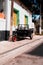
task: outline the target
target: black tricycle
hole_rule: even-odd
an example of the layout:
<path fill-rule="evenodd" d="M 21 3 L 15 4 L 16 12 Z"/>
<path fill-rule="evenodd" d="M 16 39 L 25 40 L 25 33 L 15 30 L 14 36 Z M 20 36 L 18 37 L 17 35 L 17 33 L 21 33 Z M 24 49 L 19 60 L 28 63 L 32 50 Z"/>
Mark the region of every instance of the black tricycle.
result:
<path fill-rule="evenodd" d="M 31 40 L 33 37 L 33 28 L 29 29 L 29 25 L 27 24 L 19 24 L 16 30 L 14 36 L 13 34 L 12 40 L 14 41 L 18 40 L 23 39 L 26 37 L 30 37 Z"/>

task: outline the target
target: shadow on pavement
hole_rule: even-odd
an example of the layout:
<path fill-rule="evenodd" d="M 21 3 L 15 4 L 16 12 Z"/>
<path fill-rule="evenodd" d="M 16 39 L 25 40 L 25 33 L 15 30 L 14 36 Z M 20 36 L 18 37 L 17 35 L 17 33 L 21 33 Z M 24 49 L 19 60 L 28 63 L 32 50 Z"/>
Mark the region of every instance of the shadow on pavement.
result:
<path fill-rule="evenodd" d="M 43 44 L 42 44 L 36 48 L 32 51 L 30 52 L 25 53 L 27 54 L 31 54 L 32 55 L 39 56 L 43 57 Z"/>

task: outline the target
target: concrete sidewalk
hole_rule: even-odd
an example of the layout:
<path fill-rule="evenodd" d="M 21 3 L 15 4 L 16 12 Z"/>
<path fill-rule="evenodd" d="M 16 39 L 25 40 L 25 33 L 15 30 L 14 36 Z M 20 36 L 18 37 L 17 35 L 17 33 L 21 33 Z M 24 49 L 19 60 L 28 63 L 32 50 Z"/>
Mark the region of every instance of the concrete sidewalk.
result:
<path fill-rule="evenodd" d="M 36 47 L 42 44 L 43 42 L 43 36 L 34 36 L 32 40 L 31 40 L 28 38 L 24 40 L 14 42 L 4 41 L 0 42 L 0 65 L 3 65 L 9 60 L 16 57 L 21 54 L 27 51 L 31 51 L 32 50 Z"/>
<path fill-rule="evenodd" d="M 32 40 L 29 39 L 29 37 L 27 39 L 24 40 L 21 40 L 22 41 L 10 42 L 10 41 L 2 41 L 0 42 L 0 56 L 3 53 L 7 51 L 14 49 L 15 48 L 25 45 L 25 44 L 29 43 L 32 44 L 33 41 L 37 41 L 39 39 L 40 42 L 40 39 L 43 39 L 43 36 L 37 36 L 35 35 Z M 43 41 L 43 40 L 42 41 Z"/>

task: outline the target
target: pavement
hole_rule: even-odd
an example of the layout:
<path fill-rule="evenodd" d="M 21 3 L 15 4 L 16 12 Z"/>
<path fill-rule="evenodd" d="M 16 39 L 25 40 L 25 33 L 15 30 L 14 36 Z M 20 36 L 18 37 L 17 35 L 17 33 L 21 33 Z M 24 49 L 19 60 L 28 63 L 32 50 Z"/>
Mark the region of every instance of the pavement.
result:
<path fill-rule="evenodd" d="M 34 35 L 32 40 L 28 39 L 30 38 L 28 37 L 24 40 L 14 42 L 6 41 L 1 41 L 0 44 L 0 65 L 2 65 L 6 62 L 11 58 L 15 57 L 27 51 L 30 51 L 41 44 L 42 42 L 43 44 L 43 36 L 39 36 L 38 34 L 38 36 Z"/>
<path fill-rule="evenodd" d="M 33 41 L 37 41 L 39 38 L 39 40 L 42 39 L 43 39 L 43 36 L 38 36 L 40 35 L 36 36 L 36 34 L 31 41 L 28 36 L 26 39 L 19 41 L 12 42 L 8 41 L 1 41 L 0 44 L 0 54 L 9 50 L 11 50 L 20 46 L 24 45 L 28 43 L 32 43 Z M 42 40 L 42 41 L 43 41 L 43 40 Z"/>

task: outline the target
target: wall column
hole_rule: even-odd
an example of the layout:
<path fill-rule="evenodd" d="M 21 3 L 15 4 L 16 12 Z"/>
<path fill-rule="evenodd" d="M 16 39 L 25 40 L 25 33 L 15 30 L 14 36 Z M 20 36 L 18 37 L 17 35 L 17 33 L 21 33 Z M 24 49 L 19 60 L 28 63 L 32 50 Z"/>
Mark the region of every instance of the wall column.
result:
<path fill-rule="evenodd" d="M 10 26 L 11 21 L 10 23 L 11 13 L 11 1 L 9 0 L 5 0 L 5 9 L 3 10 L 5 10 L 6 22 L 6 37 L 7 35 L 7 31 L 10 31 L 10 28 L 11 24 Z"/>

